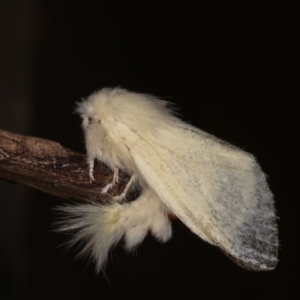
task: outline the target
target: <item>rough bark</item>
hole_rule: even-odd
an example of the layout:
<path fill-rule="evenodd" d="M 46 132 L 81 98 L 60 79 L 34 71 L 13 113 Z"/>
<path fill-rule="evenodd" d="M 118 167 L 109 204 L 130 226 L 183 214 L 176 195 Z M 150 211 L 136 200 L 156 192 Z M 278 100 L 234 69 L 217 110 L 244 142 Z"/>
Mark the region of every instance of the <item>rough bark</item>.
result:
<path fill-rule="evenodd" d="M 94 175 L 96 182 L 90 183 L 85 155 L 80 154 L 66 148 L 62 147 L 59 143 L 39 138 L 17 135 L 0 129 L 0 178 L 26 185 L 39 190 L 62 198 L 87 201 L 98 201 L 102 203 L 108 202 L 112 196 L 120 194 L 129 178 L 125 174 L 121 172 L 119 176 L 119 183 L 103 197 L 100 192 L 102 187 L 112 179 L 112 172 L 104 164 L 95 162 Z"/>

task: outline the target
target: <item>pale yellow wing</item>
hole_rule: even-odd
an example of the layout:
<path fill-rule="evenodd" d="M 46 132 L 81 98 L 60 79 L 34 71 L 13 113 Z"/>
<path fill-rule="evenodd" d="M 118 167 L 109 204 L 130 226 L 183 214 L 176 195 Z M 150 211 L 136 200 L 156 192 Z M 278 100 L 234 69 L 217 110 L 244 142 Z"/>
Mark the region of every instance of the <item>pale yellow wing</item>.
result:
<path fill-rule="evenodd" d="M 205 240 L 223 249 L 231 258 L 244 267 L 256 270 L 268 270 L 276 267 L 278 242 L 273 201 L 273 197 L 268 187 L 265 176 L 253 156 L 216 138 L 211 135 L 183 122 L 178 122 L 177 127 L 163 128 L 155 136 L 142 132 L 130 129 L 122 123 L 116 124 L 131 154 L 132 159 L 144 180 L 154 189 L 164 203 L 195 233 Z"/>

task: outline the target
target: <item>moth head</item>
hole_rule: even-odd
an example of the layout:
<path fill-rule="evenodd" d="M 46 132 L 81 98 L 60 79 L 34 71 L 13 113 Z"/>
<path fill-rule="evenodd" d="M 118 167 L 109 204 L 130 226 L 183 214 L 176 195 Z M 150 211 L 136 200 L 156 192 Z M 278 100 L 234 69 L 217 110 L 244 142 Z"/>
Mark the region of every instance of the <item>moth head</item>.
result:
<path fill-rule="evenodd" d="M 84 100 L 80 103 L 77 103 L 77 105 L 76 112 L 81 116 L 82 120 L 82 126 L 85 131 L 95 127 L 96 126 L 101 125 L 102 121 L 101 113 L 101 109 L 98 108 L 95 102 L 93 95 Z"/>
<path fill-rule="evenodd" d="M 101 119 L 97 116 L 82 115 L 82 126 L 84 130 L 86 130 L 90 127 L 97 124 L 101 124 Z"/>
<path fill-rule="evenodd" d="M 167 124 L 168 120 L 173 120 L 173 109 L 167 107 L 167 102 L 159 100 L 152 96 L 130 92 L 121 88 L 104 88 L 99 91 L 91 95 L 85 100 L 83 102 L 79 103 L 76 111 L 80 114 L 83 120 L 82 125 L 85 131 L 94 128 L 99 128 L 100 123 L 102 131 L 109 132 L 115 129 L 114 123 L 119 122 L 131 129 L 137 129 L 145 132 L 145 131 L 149 130 L 153 131 L 160 127 L 157 123 Z"/>

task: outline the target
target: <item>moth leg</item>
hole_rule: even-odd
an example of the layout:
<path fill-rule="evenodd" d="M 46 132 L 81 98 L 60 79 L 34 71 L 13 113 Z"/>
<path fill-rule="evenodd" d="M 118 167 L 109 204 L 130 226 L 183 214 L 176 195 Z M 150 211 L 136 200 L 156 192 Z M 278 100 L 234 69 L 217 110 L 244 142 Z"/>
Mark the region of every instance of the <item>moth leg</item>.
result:
<path fill-rule="evenodd" d="M 93 175 L 94 163 L 94 158 L 90 157 L 88 159 L 89 170 L 89 174 L 90 182 L 91 183 L 94 181 L 96 181 Z"/>
<path fill-rule="evenodd" d="M 118 183 L 119 175 L 119 169 L 116 165 L 115 167 L 113 177 L 113 184 L 114 184 Z"/>
<path fill-rule="evenodd" d="M 101 194 L 106 194 L 110 188 L 111 189 L 117 182 L 118 184 L 119 174 L 119 170 L 118 166 L 115 166 L 114 171 L 113 178 L 112 182 L 108 184 L 103 188 L 102 187 Z"/>
<path fill-rule="evenodd" d="M 120 202 L 125 198 L 127 193 L 131 186 L 134 182 L 136 180 L 136 176 L 133 174 L 128 182 L 125 187 L 123 191 L 120 195 L 113 197 L 114 200 Z"/>

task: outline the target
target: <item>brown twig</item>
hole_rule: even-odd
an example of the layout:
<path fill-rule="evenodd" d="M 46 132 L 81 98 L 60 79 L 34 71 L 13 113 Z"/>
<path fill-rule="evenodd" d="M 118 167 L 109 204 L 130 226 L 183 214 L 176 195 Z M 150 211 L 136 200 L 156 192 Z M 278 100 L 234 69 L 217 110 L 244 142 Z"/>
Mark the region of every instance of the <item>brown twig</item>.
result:
<path fill-rule="evenodd" d="M 66 148 L 62 147 L 59 143 L 39 138 L 17 135 L 0 129 L 0 178 L 19 183 L 35 188 L 39 190 L 62 198 L 80 200 L 98 201 L 102 203 L 108 202 L 111 197 L 120 193 L 126 184 L 128 177 L 123 173 L 121 173 L 119 183 L 105 196 L 101 195 L 100 191 L 103 186 L 112 179 L 112 173 L 106 166 L 100 163 L 95 164 L 94 172 L 95 182 L 91 184 L 88 175 L 85 155 L 79 154 Z"/>

